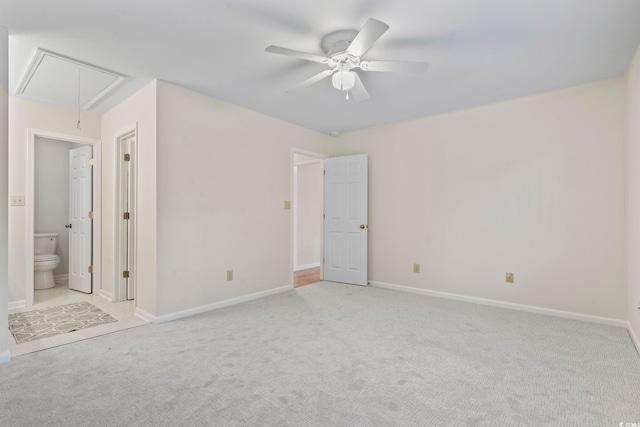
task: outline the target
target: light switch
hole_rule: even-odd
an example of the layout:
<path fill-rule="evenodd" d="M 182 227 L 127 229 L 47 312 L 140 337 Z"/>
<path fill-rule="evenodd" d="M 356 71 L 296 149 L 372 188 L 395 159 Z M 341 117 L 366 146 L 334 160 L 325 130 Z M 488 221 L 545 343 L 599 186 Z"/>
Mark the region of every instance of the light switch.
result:
<path fill-rule="evenodd" d="M 10 205 L 13 206 L 25 206 L 25 196 L 11 196 L 10 199 Z"/>

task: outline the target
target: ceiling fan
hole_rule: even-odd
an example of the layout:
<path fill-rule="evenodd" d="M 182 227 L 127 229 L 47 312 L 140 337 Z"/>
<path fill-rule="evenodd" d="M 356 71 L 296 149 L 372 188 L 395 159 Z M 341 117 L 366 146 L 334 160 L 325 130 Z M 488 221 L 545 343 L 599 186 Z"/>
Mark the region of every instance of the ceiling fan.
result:
<path fill-rule="evenodd" d="M 264 51 L 299 58 L 305 60 L 326 64 L 329 68 L 289 88 L 287 92 L 294 91 L 311 85 L 332 76 L 332 84 L 335 89 L 346 92 L 347 101 L 350 93 L 356 101 L 362 101 L 368 99 L 369 95 L 358 74 L 353 70 L 357 68 L 364 71 L 426 73 L 429 63 L 404 61 L 369 61 L 361 58 L 383 34 L 389 29 L 388 25 L 378 20 L 370 18 L 358 33 L 346 30 L 333 32 L 323 39 L 321 44 L 326 53 L 326 57 L 273 45 L 268 46 Z"/>

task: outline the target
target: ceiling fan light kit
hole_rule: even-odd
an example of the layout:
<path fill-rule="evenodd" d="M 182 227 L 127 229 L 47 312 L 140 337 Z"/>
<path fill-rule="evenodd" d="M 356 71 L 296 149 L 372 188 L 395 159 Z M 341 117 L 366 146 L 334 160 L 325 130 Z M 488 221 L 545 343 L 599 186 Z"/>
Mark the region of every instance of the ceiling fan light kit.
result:
<path fill-rule="evenodd" d="M 389 29 L 388 25 L 375 19 L 369 19 L 358 33 L 349 30 L 337 31 L 330 34 L 323 39 L 321 44 L 327 56 L 318 55 L 272 45 L 267 47 L 265 51 L 323 64 L 330 67 L 286 90 L 289 92 L 304 88 L 332 76 L 332 86 L 339 91 L 347 91 L 347 101 L 350 93 L 356 101 L 362 101 L 368 99 L 369 95 L 358 74 L 354 69 L 358 68 L 363 71 L 425 73 L 429 64 L 422 62 L 385 61 L 364 61 L 360 59 L 382 35 Z"/>
<path fill-rule="evenodd" d="M 332 83 L 334 88 L 341 91 L 350 91 L 355 85 L 356 76 L 354 72 L 345 70 L 334 72 L 332 79 Z"/>

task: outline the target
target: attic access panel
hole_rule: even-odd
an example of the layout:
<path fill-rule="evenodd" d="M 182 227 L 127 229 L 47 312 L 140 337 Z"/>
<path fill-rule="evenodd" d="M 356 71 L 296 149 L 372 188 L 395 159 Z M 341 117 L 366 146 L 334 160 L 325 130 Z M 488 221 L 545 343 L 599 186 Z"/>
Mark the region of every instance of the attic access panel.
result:
<path fill-rule="evenodd" d="M 36 100 L 72 108 L 78 108 L 78 92 L 80 88 L 80 109 L 89 110 L 99 101 L 115 90 L 120 83 L 124 81 L 124 76 L 114 72 L 76 60 L 42 49 L 38 49 L 17 88 L 16 94 Z"/>

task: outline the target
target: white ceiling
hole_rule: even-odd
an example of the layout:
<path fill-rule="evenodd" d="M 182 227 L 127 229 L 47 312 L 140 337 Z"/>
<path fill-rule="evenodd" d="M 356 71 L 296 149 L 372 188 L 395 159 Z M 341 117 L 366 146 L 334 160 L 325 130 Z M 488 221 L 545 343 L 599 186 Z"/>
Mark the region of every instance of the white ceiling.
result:
<path fill-rule="evenodd" d="M 10 88 L 14 91 L 37 47 L 127 75 L 128 79 L 117 92 L 92 108 L 101 114 L 156 77 L 324 133 L 343 132 L 435 114 L 623 75 L 640 40 L 640 0 L 325 0 L 321 2 L 281 0 L 184 0 L 177 2 L 150 0 L 118 0 L 102 1 L 0 0 L 0 23 L 10 29 Z M 344 29 L 358 30 L 370 16 L 387 23 L 391 27 L 364 57 L 370 59 L 428 61 L 431 65 L 426 75 L 359 72 L 372 98 L 360 103 L 345 100 L 343 94 L 332 88 L 329 79 L 294 93 L 283 93 L 287 88 L 325 69 L 323 65 L 264 52 L 264 48 L 271 44 L 323 55 L 319 40 L 328 33 Z"/>

